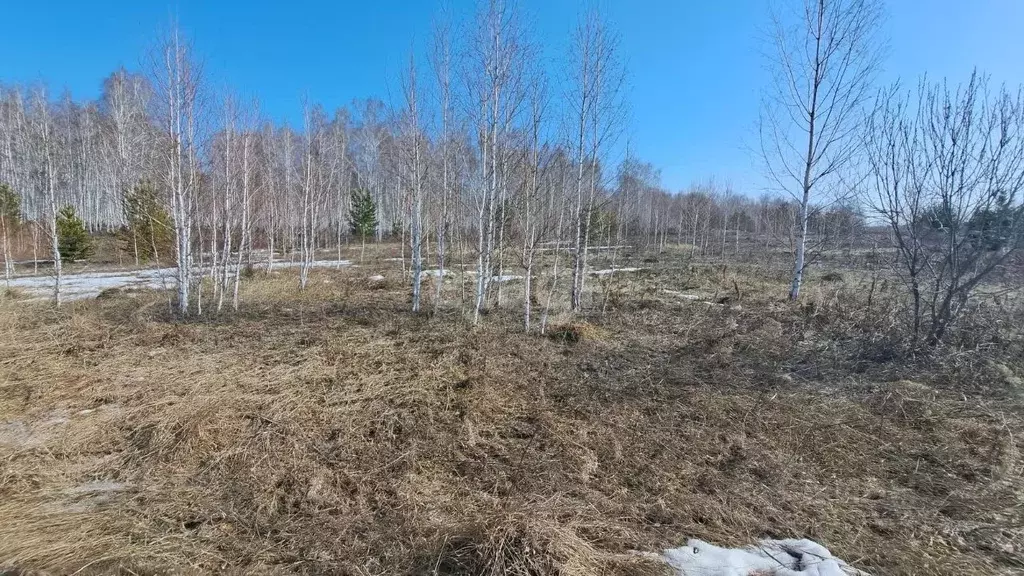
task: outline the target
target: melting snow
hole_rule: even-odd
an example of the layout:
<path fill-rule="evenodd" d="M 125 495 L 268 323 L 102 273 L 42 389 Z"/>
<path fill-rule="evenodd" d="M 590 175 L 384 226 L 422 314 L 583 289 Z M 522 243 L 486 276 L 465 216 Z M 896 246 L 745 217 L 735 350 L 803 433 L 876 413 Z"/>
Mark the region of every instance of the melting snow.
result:
<path fill-rule="evenodd" d="M 863 572 L 855 569 L 835 557 L 824 547 L 810 540 L 762 540 L 758 545 L 735 549 L 721 548 L 700 540 L 690 539 L 685 547 L 665 550 L 659 558 L 675 571 L 675 576 L 758 576 L 762 575 L 781 576 L 868 576 Z"/>
<path fill-rule="evenodd" d="M 109 480 L 93 480 L 64 490 L 65 494 L 73 495 L 80 494 L 99 494 L 113 492 L 125 491 L 129 487 L 122 483 Z"/>
<path fill-rule="evenodd" d="M 163 268 L 133 271 L 68 274 L 62 277 L 62 299 L 71 300 L 93 297 L 105 290 L 113 288 L 133 287 L 158 289 L 173 287 L 176 268 Z M 53 294 L 54 276 L 14 277 L 10 286 L 24 290 L 33 296 L 45 298 Z"/>
<path fill-rule="evenodd" d="M 623 245 L 616 246 L 588 246 L 587 250 L 591 252 L 596 251 L 603 251 L 625 249 L 631 249 L 633 246 Z M 548 248 L 538 248 L 537 251 L 551 251 L 562 248 L 550 247 Z M 553 242 L 540 243 L 543 245 L 547 245 L 556 244 Z M 571 242 L 564 242 L 563 244 L 571 245 Z"/>
<path fill-rule="evenodd" d="M 95 297 L 105 290 L 119 288 L 171 289 L 176 285 L 176 268 L 160 268 L 111 272 L 91 272 L 63 275 L 62 280 L 62 299 L 73 300 Z M 22 289 L 35 298 L 49 298 L 53 291 L 54 277 L 50 275 L 42 276 L 18 277 L 12 279 L 10 285 L 15 288 Z M 324 260 L 312 262 L 312 267 L 351 267 L 351 262 L 347 260 Z M 274 268 L 299 267 L 301 262 L 279 261 L 274 263 Z M 266 267 L 266 263 L 255 263 L 254 267 Z M 234 271 L 233 265 L 229 270 Z"/>
<path fill-rule="evenodd" d="M 696 301 L 701 299 L 701 297 L 697 295 L 689 294 L 673 290 L 665 289 L 664 293 L 676 296 L 683 299 L 688 300 L 692 300 Z"/>
<path fill-rule="evenodd" d="M 613 268 L 601 270 L 594 270 L 590 271 L 590 274 L 600 276 L 607 275 L 611 274 L 615 272 L 635 272 L 643 270 L 642 268 L 625 267 L 623 268 Z"/>

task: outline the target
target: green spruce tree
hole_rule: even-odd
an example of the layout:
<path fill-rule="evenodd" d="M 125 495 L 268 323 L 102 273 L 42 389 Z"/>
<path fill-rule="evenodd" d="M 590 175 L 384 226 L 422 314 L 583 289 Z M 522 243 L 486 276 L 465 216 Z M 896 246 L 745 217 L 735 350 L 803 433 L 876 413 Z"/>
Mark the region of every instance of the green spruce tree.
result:
<path fill-rule="evenodd" d="M 160 202 L 155 189 L 150 183 L 144 181 L 126 191 L 124 198 L 124 212 L 126 228 L 121 231 L 120 237 L 123 249 L 134 254 L 137 264 L 153 261 L 160 262 L 173 252 L 173 224 L 169 214 Z"/>
<path fill-rule="evenodd" d="M 58 212 L 56 221 L 58 240 L 58 248 L 62 261 L 72 263 L 78 260 L 88 258 L 92 251 L 92 243 L 83 221 L 76 213 L 72 206 L 65 206 Z"/>
<path fill-rule="evenodd" d="M 352 193 L 350 215 L 349 215 L 352 234 L 360 238 L 361 242 L 361 251 L 360 262 L 363 261 L 365 250 L 366 239 L 375 233 L 378 225 L 376 210 L 376 206 L 369 192 L 355 188 Z"/>
<path fill-rule="evenodd" d="M 11 239 L 21 224 L 21 213 L 20 198 L 9 185 L 0 182 L 0 242 L 2 242 L 2 255 L 4 263 L 5 280 L 8 286 L 14 273 L 13 260 L 11 249 Z"/>
<path fill-rule="evenodd" d="M 0 218 L 2 218 L 5 225 L 10 226 L 12 231 L 20 224 L 21 218 L 21 204 L 19 196 L 15 193 L 12 187 L 4 183 L 0 183 Z"/>

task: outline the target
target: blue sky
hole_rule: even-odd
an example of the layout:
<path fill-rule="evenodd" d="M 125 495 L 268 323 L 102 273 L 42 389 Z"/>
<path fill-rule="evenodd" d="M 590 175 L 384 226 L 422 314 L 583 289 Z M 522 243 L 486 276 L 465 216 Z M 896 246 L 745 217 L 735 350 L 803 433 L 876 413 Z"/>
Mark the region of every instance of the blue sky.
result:
<path fill-rule="evenodd" d="M 376 1 L 298 0 L 292 2 L 184 0 L 166 3 L 137 0 L 78 1 L 48 0 L 31 2 L 11 0 L 0 11 L 6 24 L 0 38 L 0 83 L 47 82 L 55 93 L 67 87 L 76 99 L 97 97 L 101 80 L 118 66 L 137 68 L 153 41 L 174 16 L 195 44 L 213 87 L 230 87 L 239 94 L 257 96 L 266 116 L 298 124 L 303 95 L 330 108 L 364 97 L 388 99 L 411 49 L 423 50 L 441 0 Z M 766 0 L 605 0 L 600 5 L 620 34 L 630 74 L 632 119 L 626 133 L 637 155 L 661 168 L 664 185 L 673 191 L 712 175 L 749 194 L 759 194 L 765 181 L 753 152 L 760 94 L 765 84 L 763 30 L 767 15 Z M 904 79 L 912 84 L 924 71 L 934 78 L 965 79 L 976 65 L 999 82 L 1024 84 L 1024 0 L 888 0 L 886 30 L 891 46 L 882 80 Z M 563 53 L 581 2 L 567 0 L 520 0 L 534 34 L 551 60 Z M 471 13 L 473 0 L 451 0 L 455 14 Z"/>

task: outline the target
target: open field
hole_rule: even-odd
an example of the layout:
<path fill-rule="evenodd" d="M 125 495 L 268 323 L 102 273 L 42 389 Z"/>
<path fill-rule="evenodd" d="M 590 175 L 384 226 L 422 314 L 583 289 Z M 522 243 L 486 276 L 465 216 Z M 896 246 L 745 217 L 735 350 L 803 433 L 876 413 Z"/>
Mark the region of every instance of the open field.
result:
<path fill-rule="evenodd" d="M 23 299 L 0 299 L 0 518 L 0 568 L 84 574 L 229 573 L 370 574 L 659 574 L 659 567 L 628 553 L 678 546 L 691 536 L 724 545 L 743 545 L 764 536 L 815 538 L 845 560 L 875 574 L 994 575 L 1024 571 L 1024 458 L 1024 387 L 1020 306 L 982 305 L 950 346 L 931 358 L 899 355 L 894 283 L 856 271 L 810 278 L 801 304 L 784 303 L 786 272 L 752 264 L 689 262 L 684 251 L 616 256 L 615 267 L 640 269 L 590 277 L 586 317 L 569 320 L 557 302 L 549 336 L 522 333 L 518 283 L 504 284 L 505 302 L 472 327 L 459 309 L 459 276 L 446 278 L 445 302 L 434 317 L 410 315 L 408 286 L 392 253 L 380 250 L 361 266 L 313 270 L 308 290 L 299 293 L 294 269 L 256 275 L 243 281 L 240 311 L 189 322 L 173 320 L 164 292 L 116 290 L 57 309 Z"/>

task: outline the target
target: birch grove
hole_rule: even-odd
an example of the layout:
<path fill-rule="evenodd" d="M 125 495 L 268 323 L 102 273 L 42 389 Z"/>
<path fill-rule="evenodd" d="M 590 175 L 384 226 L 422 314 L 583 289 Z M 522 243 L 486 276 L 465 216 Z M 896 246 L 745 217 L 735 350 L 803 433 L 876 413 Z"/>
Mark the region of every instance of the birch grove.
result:
<path fill-rule="evenodd" d="M 624 72 L 618 60 L 617 38 L 599 12 L 592 10 L 582 16 L 574 35 L 570 64 L 567 100 L 572 131 L 572 140 L 569 144 L 574 156 L 576 171 L 571 306 L 573 311 L 581 310 L 591 232 L 591 221 L 594 216 L 598 190 L 601 185 L 601 160 L 621 127 Z"/>
<path fill-rule="evenodd" d="M 299 288 L 306 288 L 317 260 L 363 258 L 368 240 L 393 245 L 416 313 L 438 314 L 457 309 L 476 324 L 492 306 L 520 305 L 523 330 L 544 330 L 553 312 L 586 313 L 592 253 L 599 246 L 602 267 L 615 263 L 622 246 L 662 251 L 677 243 L 694 259 L 795 257 L 806 238 L 838 246 L 837 221 L 848 233 L 864 223 L 856 208 L 767 196 L 757 200 L 733 193 L 727 184 L 705 181 L 674 193 L 663 188 L 657 169 L 617 142 L 626 124 L 627 79 L 612 26 L 597 11 L 582 12 L 565 58 L 552 58 L 522 23 L 528 18 L 512 0 L 481 0 L 471 20 L 444 20 L 435 27 L 427 58 L 408 57 L 395 103 L 369 98 L 329 111 L 315 101 L 300 102 L 301 122 L 296 127 L 261 116 L 258 101 L 213 88 L 185 32 L 173 27 L 153 48 L 142 71 L 119 68 L 104 79 L 96 102 L 51 97 L 45 86 L 0 86 L 0 181 L 18 206 L 2 219 L 5 276 L 53 270 L 55 303 L 60 301 L 62 269 L 54 215 L 71 206 L 93 234 L 117 238 L 117 261 L 124 265 L 174 267 L 165 281 L 177 289 L 170 304 L 181 317 L 239 309 L 245 270 L 255 265 L 272 274 L 284 263 L 297 267 Z M 370 233 L 353 233 L 353 198 L 373 214 Z"/>

